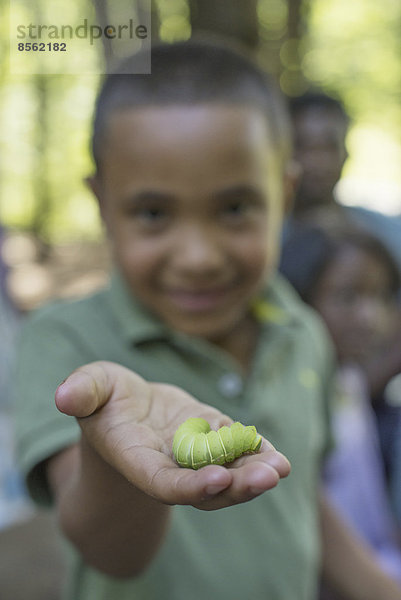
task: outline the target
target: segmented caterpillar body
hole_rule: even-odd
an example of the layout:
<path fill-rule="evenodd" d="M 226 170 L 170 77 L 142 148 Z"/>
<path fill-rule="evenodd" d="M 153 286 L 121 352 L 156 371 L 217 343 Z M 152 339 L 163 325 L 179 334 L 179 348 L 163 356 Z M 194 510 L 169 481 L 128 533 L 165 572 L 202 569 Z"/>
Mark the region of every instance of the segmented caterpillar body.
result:
<path fill-rule="evenodd" d="M 231 462 L 245 453 L 256 452 L 260 449 L 262 438 L 257 432 L 255 426 L 245 426 L 238 422 L 233 423 L 230 427 L 224 426 L 215 431 L 211 430 L 208 422 L 202 418 L 190 418 L 178 427 L 173 440 L 173 453 L 178 464 L 183 467 L 198 469 L 209 464 L 216 464 L 221 465 Z"/>

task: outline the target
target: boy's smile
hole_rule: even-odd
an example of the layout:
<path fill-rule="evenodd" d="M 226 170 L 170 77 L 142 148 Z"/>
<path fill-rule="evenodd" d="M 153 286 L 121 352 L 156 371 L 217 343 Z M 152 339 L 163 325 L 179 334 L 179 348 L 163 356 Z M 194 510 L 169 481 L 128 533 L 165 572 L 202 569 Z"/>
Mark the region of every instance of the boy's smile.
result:
<path fill-rule="evenodd" d="M 279 240 L 282 208 L 280 171 L 274 159 L 265 117 L 255 109 L 217 104 L 202 104 L 193 106 L 154 107 L 122 111 L 112 116 L 102 159 L 101 173 L 92 180 L 92 186 L 99 199 L 102 214 L 113 248 L 116 262 L 135 296 L 169 325 L 179 331 L 209 339 L 217 343 L 242 327 L 249 319 L 249 303 L 264 283 L 266 275 L 274 268 Z"/>

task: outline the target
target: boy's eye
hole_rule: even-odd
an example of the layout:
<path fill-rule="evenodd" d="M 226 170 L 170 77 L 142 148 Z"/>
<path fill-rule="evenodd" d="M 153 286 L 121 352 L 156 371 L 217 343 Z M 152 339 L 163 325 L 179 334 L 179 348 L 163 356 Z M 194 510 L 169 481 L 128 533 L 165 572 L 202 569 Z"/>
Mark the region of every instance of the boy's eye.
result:
<path fill-rule="evenodd" d="M 232 218 L 236 219 L 244 217 L 251 210 L 249 204 L 242 200 L 234 200 L 229 202 L 225 203 L 221 209 L 221 214 L 225 217 Z"/>
<path fill-rule="evenodd" d="M 265 215 L 267 207 L 267 199 L 266 201 L 264 190 L 246 183 L 232 186 L 225 189 L 218 193 L 217 198 L 218 213 L 219 217 L 229 225 L 240 226 L 249 224 L 255 220 L 261 218 Z"/>
<path fill-rule="evenodd" d="M 141 190 L 126 199 L 123 205 L 124 212 L 127 217 L 138 226 L 149 227 L 162 226 L 171 214 L 171 203 L 169 197 L 157 191 L 151 190 Z"/>
<path fill-rule="evenodd" d="M 163 217 L 164 215 L 164 211 L 157 207 L 150 207 L 148 208 L 143 208 L 137 211 L 137 216 L 145 220 L 151 221 L 155 221 Z"/>
<path fill-rule="evenodd" d="M 240 200 L 233 200 L 226 203 L 220 208 L 220 213 L 223 220 L 230 224 L 237 225 L 245 224 L 256 215 L 260 216 L 260 205 L 251 201 L 238 199 Z"/>
<path fill-rule="evenodd" d="M 147 226 L 151 226 L 160 225 L 164 223 L 168 216 L 166 209 L 156 206 L 149 206 L 147 207 L 143 206 L 139 207 L 131 208 L 130 213 L 131 218 L 138 222 L 139 224 Z"/>
<path fill-rule="evenodd" d="M 227 214 L 236 216 L 237 215 L 241 215 L 245 213 L 247 209 L 247 208 L 244 202 L 240 201 L 235 201 L 230 203 L 225 207 L 225 211 Z"/>

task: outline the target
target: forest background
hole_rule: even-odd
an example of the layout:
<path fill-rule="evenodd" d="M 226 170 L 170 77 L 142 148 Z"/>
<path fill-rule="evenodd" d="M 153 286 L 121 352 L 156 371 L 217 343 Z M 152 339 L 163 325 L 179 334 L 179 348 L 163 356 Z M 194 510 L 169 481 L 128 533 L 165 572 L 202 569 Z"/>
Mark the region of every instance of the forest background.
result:
<path fill-rule="evenodd" d="M 389 214 L 401 215 L 401 2 L 397 0 L 241 0 L 94 0 L 74 0 L 69 6 L 69 18 L 79 23 L 90 4 L 99 25 L 104 27 L 117 15 L 140 17 L 144 10 L 151 8 L 151 38 L 168 42 L 187 39 L 196 32 L 207 31 L 239 39 L 253 51 L 261 65 L 275 76 L 285 94 L 295 96 L 312 89 L 320 89 L 342 100 L 352 120 L 347 142 L 349 155 L 338 190 L 339 199 L 346 204 L 361 204 Z M 101 75 L 87 72 L 68 74 L 13 73 L 10 68 L 9 49 L 14 40 L 10 36 L 9 12 L 18 5 L 19 15 L 28 22 L 33 10 L 38 20 L 46 15 L 46 9 L 60 0 L 9 0 L 2 0 L 0 29 L 0 222 L 12 231 L 20 233 L 6 249 L 5 259 L 15 268 L 15 278 L 11 285 L 23 308 L 31 306 L 56 293 L 48 269 L 49 259 L 61 248 L 58 260 L 67 259 L 73 244 L 77 256 L 76 263 L 69 261 L 71 274 L 87 260 L 99 260 L 99 271 L 94 273 L 93 286 L 99 285 L 107 261 L 107 253 L 98 252 L 102 232 L 96 205 L 83 180 L 93 169 L 89 143 L 93 104 Z M 114 41 L 104 37 L 98 48 L 98 62 L 106 67 L 115 57 Z M 94 256 L 83 256 L 79 249 L 82 243 L 94 246 Z M 80 291 L 79 285 L 63 293 L 68 295 Z M 33 57 L 26 52 L 22 60 L 30 61 Z"/>

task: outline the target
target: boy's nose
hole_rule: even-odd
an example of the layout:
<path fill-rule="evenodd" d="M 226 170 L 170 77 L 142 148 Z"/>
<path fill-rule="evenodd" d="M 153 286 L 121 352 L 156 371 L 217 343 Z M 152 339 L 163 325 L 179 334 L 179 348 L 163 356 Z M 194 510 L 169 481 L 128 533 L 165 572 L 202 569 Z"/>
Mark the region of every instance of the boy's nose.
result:
<path fill-rule="evenodd" d="M 182 227 L 177 235 L 175 247 L 175 266 L 183 270 L 193 273 L 201 273 L 205 272 L 209 273 L 220 269 L 224 261 L 224 254 L 222 250 L 221 243 L 211 231 L 209 228 L 191 227 Z"/>

